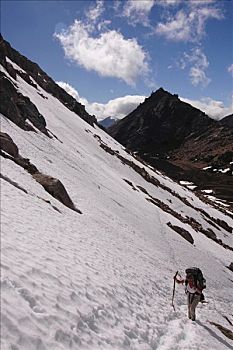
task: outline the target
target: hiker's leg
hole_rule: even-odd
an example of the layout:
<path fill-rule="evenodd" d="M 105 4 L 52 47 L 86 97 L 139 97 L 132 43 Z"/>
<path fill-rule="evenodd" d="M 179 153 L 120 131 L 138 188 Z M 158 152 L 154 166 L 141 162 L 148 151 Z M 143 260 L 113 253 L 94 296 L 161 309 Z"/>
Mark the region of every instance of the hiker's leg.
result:
<path fill-rule="evenodd" d="M 188 318 L 191 319 L 191 304 L 188 304 Z"/>
<path fill-rule="evenodd" d="M 191 299 L 191 294 L 189 293 L 187 293 L 187 298 L 188 312 L 188 318 L 191 319 L 191 309 L 190 311 L 191 306 L 190 297 Z"/>
<path fill-rule="evenodd" d="M 200 301 L 200 295 L 195 294 L 194 296 L 193 294 L 193 298 L 190 308 L 191 319 L 194 321 L 195 319 L 195 310 L 197 306 L 199 301 Z"/>

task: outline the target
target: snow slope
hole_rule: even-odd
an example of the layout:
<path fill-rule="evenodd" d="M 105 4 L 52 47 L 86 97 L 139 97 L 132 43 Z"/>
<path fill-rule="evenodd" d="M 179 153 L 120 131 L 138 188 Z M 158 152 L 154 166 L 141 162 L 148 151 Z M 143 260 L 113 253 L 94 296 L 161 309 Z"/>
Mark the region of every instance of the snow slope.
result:
<path fill-rule="evenodd" d="M 72 211 L 50 195 L 26 171 L 10 160 L 1 157 L 1 174 L 19 185 L 21 189 L 1 177 L 1 350 L 62 350 L 66 349 L 117 350 L 127 349 L 134 350 L 233 349 L 233 341 L 223 335 L 211 322 L 219 323 L 233 332 L 233 327 L 228 323 L 233 321 L 232 308 L 232 273 L 227 267 L 233 260 L 233 253 L 192 228 L 188 223 L 180 221 L 180 217 L 191 217 L 201 224 L 204 229 L 210 228 L 225 244 L 232 246 L 232 233 L 211 224 L 199 209 L 203 210 L 216 219 L 223 220 L 232 228 L 233 221 L 229 215 L 203 202 L 190 191 L 136 160 L 118 143 L 96 126 L 92 127 L 38 86 L 38 90 L 27 84 L 19 75 L 16 82 L 8 76 L 17 85 L 20 92 L 31 100 L 46 119 L 47 127 L 56 137 L 51 139 L 40 133 L 24 131 L 1 115 L 1 130 L 10 135 L 19 148 L 20 155 L 28 159 L 43 173 L 58 178 L 64 185 L 77 208 L 81 210 L 82 214 Z M 171 306 L 174 273 L 178 270 L 182 273 L 186 267 L 197 265 L 201 268 L 207 280 L 206 298 L 210 303 L 198 306 L 196 323 L 187 319 L 186 297 L 183 288 L 178 285 L 175 297 L 176 312 Z M 144 169 L 162 184 L 156 186 L 146 180 L 131 167 L 123 162 L 116 154 Z M 191 233 L 194 240 L 193 246 L 169 227 L 167 222 L 184 228 Z M 180 216 L 176 217 L 145 198 L 157 198 Z M 115 151 L 114 156 L 100 147 L 101 143 Z"/>

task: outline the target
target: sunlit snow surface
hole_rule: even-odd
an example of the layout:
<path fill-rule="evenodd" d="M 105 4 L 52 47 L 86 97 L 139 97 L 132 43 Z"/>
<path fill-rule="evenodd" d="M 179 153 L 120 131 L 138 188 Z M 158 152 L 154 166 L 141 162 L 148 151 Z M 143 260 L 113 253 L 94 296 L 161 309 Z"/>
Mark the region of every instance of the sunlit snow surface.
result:
<path fill-rule="evenodd" d="M 81 215 L 69 209 L 48 194 L 27 172 L 11 161 L 1 157 L 1 173 L 17 183 L 29 193 L 24 192 L 1 179 L 1 350 L 63 350 L 67 349 L 104 350 L 179 350 L 232 349 L 233 342 L 207 321 L 214 321 L 232 330 L 224 315 L 232 321 L 232 272 L 226 268 L 233 260 L 232 251 L 227 250 L 146 200 L 148 196 L 142 191 L 134 189 L 123 180 L 131 181 L 135 188 L 140 185 L 152 196 L 168 205 L 179 214 L 195 218 L 206 230 L 210 225 L 201 213 L 190 207 L 166 190 L 148 183 L 128 165 L 124 165 L 117 157 L 106 153 L 100 146 L 97 134 L 102 141 L 125 158 L 133 160 L 123 147 L 97 127 L 93 128 L 67 109 L 57 100 L 38 87 L 38 91 L 17 76 L 17 85 L 20 92 L 29 97 L 46 119 L 47 127 L 57 138 L 50 139 L 41 133 L 25 132 L 2 116 L 1 121 L 1 130 L 9 134 L 17 145 L 22 156 L 29 159 L 41 172 L 57 178 L 62 181 L 77 208 L 83 211 Z M 176 312 L 171 305 L 174 272 L 178 269 L 183 275 L 185 267 L 199 265 L 207 280 L 206 299 L 210 302 L 197 308 L 197 323 L 187 319 L 186 297 L 182 286 L 177 286 L 175 297 Z M 203 209 L 212 216 L 233 225 L 232 219 L 199 199 L 192 192 L 149 168 L 145 169 L 163 184 L 187 199 L 194 207 Z M 168 221 L 189 231 L 195 240 L 193 246 L 166 225 Z M 211 227 L 216 234 L 225 243 L 232 246 L 232 234 L 222 229 Z M 51 204 L 61 211 L 56 211 Z M 49 99 L 44 99 L 40 93 Z M 135 160 L 142 167 L 146 167 Z"/>

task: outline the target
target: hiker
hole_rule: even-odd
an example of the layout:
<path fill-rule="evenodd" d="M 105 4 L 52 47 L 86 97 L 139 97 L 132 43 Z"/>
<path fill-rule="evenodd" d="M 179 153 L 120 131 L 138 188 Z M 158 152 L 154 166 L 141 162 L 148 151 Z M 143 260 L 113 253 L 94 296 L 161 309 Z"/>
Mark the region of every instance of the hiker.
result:
<path fill-rule="evenodd" d="M 188 318 L 194 321 L 196 317 L 195 312 L 197 306 L 199 302 L 203 302 L 204 300 L 204 296 L 202 292 L 204 288 L 206 288 L 205 282 L 206 282 L 204 278 L 200 269 L 193 267 L 195 268 L 192 268 L 186 269 L 186 278 L 184 279 L 179 275 L 177 273 L 174 277 L 175 281 L 179 284 L 184 284 L 185 282 L 185 291 L 187 295 L 188 311 Z"/>

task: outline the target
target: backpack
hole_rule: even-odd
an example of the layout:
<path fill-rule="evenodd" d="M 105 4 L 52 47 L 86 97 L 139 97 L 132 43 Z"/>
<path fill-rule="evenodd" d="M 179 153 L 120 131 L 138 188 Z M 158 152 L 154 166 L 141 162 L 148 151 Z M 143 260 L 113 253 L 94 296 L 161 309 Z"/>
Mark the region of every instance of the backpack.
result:
<path fill-rule="evenodd" d="M 195 267 L 190 267 L 192 268 L 188 268 L 185 270 L 186 274 L 186 280 L 188 276 L 192 276 L 194 280 L 195 287 L 197 287 L 201 289 L 202 290 L 206 288 L 206 280 L 203 276 L 202 272 L 199 268 Z"/>

